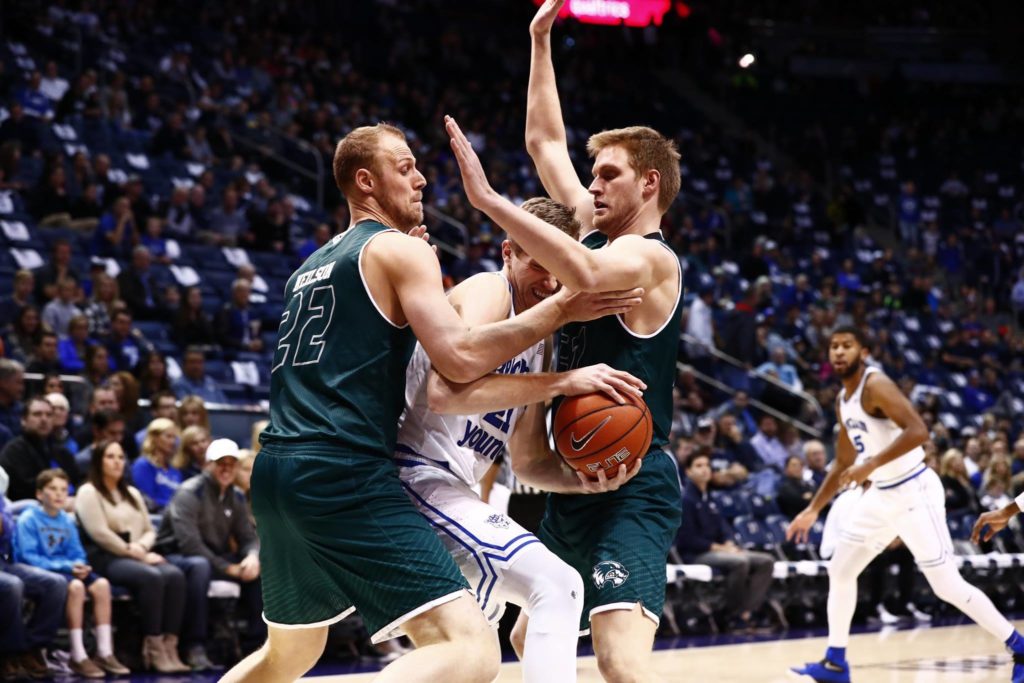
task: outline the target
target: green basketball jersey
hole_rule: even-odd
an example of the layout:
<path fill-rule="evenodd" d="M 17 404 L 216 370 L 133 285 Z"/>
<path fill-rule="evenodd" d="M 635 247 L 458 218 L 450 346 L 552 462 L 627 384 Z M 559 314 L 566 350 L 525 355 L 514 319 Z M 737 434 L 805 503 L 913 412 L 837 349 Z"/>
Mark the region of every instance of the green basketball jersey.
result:
<path fill-rule="evenodd" d="M 676 372 L 682 305 L 682 275 L 680 271 L 680 291 L 675 308 L 662 328 L 652 335 L 640 336 L 627 329 L 621 316 L 608 316 L 585 323 L 571 323 L 562 328 L 559 335 L 558 370 L 563 371 L 601 363 L 632 374 L 647 384 L 644 398 L 652 414 L 654 429 L 651 448 L 667 446 L 672 419 L 672 391 Z M 585 237 L 582 243 L 590 249 L 602 248 L 607 242 L 607 236 L 595 231 Z M 657 240 L 670 250 L 660 233 L 650 233 L 645 238 Z"/>
<path fill-rule="evenodd" d="M 286 306 L 282 315 L 278 343 L 271 372 L 270 423 L 261 436 L 261 443 L 329 442 L 349 451 L 375 453 L 390 461 L 396 441 L 398 419 L 403 408 L 406 369 L 416 340 L 409 326 L 398 328 L 385 318 L 369 295 L 359 263 L 362 250 L 371 239 L 391 228 L 374 221 L 362 221 L 317 250 L 289 279 L 285 294 Z"/>

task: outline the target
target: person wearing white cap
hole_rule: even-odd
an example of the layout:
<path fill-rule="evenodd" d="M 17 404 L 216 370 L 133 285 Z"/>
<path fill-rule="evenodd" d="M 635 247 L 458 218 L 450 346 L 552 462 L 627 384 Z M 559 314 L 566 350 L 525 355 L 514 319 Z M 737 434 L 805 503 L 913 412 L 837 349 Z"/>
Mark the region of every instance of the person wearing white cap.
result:
<path fill-rule="evenodd" d="M 241 601 L 246 611 L 248 630 L 243 639 L 255 647 L 266 637 L 265 626 L 261 618 L 262 604 L 260 582 L 259 544 L 244 494 L 234 486 L 238 465 L 239 446 L 232 439 L 221 438 L 213 441 L 206 450 L 207 465 L 202 475 L 191 478 L 181 485 L 165 510 L 155 549 L 186 573 L 187 581 L 186 611 L 191 617 L 182 635 L 186 648 L 186 662 L 195 670 L 211 668 L 202 644 L 207 640 L 207 591 L 213 578 L 238 582 L 242 587 Z M 237 551 L 232 550 L 232 540 L 236 543 Z"/>

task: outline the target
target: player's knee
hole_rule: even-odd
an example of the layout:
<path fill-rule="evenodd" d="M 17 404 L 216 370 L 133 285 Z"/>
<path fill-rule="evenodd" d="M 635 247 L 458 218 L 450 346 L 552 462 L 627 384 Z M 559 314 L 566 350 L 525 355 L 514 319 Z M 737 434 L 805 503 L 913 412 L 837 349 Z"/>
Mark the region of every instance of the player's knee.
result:
<path fill-rule="evenodd" d="M 510 642 L 518 658 L 522 660 L 524 656 L 526 641 L 526 634 L 529 623 L 529 619 L 522 613 L 517 620 L 509 636 Z"/>
<path fill-rule="evenodd" d="M 636 652 L 631 652 L 622 647 L 610 647 L 597 652 L 597 662 L 600 673 L 607 683 L 638 683 L 647 679 L 646 670 L 646 655 Z"/>
<path fill-rule="evenodd" d="M 475 631 L 469 638 L 468 642 L 464 641 L 466 648 L 460 651 L 460 668 L 464 673 L 464 678 L 459 679 L 469 683 L 490 683 L 496 679 L 500 672 L 501 652 L 497 637 L 494 631 L 488 627 L 482 631 Z"/>
<path fill-rule="evenodd" d="M 582 579 L 577 571 L 563 562 L 554 563 L 541 575 L 535 576 L 530 602 L 530 613 L 534 628 L 542 628 L 547 631 L 556 629 L 577 628 L 583 607 L 584 587 Z"/>

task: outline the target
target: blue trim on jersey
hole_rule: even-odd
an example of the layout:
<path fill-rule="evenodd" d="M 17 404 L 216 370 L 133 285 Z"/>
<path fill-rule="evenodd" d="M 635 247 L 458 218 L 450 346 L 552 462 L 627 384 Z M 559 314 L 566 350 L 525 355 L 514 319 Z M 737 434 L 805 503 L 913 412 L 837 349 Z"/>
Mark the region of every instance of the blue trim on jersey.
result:
<path fill-rule="evenodd" d="M 464 527 L 427 502 L 409 486 L 403 482 L 402 487 L 426 508 L 464 534 L 479 547 L 484 547 L 503 552 L 478 552 L 476 548 L 454 533 L 452 529 L 441 525 L 424 513 L 420 513 L 430 524 L 443 532 L 468 551 L 476 562 L 481 572 L 481 578 L 475 591 L 482 610 L 486 609 L 493 589 L 499 577 L 497 570 L 491 561 L 495 560 L 507 563 L 524 547 L 541 541 L 533 534 L 529 533 L 516 536 L 504 545 L 500 546 L 482 541 Z M 527 539 L 509 552 L 508 549 L 522 539 Z M 487 586 L 485 591 L 484 586 L 486 581 Z"/>
<path fill-rule="evenodd" d="M 395 447 L 395 451 L 420 458 L 425 462 L 415 464 L 432 464 L 443 468 L 447 470 L 451 470 L 449 463 L 442 461 L 438 461 L 423 455 L 403 444 L 397 443 Z"/>
<path fill-rule="evenodd" d="M 914 479 L 924 473 L 928 468 L 925 463 L 921 463 L 918 469 L 908 476 L 895 483 L 883 485 L 877 485 L 878 490 L 886 490 L 895 488 Z"/>

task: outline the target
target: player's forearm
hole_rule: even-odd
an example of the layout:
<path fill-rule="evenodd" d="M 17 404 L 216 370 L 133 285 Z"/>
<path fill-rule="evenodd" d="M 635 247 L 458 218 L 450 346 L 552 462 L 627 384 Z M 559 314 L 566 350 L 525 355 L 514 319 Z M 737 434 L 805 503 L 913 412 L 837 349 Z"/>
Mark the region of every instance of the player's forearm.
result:
<path fill-rule="evenodd" d="M 532 40 L 530 74 L 528 85 L 526 131 L 526 143 L 528 152 L 533 156 L 540 150 L 540 146 L 549 143 L 565 145 L 567 140 L 557 89 L 557 85 L 551 51 L 551 40 L 550 31 L 539 34 L 533 32 Z"/>
<path fill-rule="evenodd" d="M 529 486 L 550 492 L 574 494 L 583 492 L 578 478 L 572 470 L 555 454 L 544 443 L 542 448 L 533 449 L 527 454 L 522 452 L 523 449 L 510 449 L 513 472 L 519 481 Z"/>
<path fill-rule="evenodd" d="M 479 414 L 523 406 L 538 401 L 546 401 L 564 393 L 561 389 L 562 375 L 555 373 L 529 373 L 516 375 L 490 374 L 472 382 L 464 384 L 455 383 L 436 373 L 432 373 L 428 386 L 428 405 L 431 411 L 440 414 Z"/>
<path fill-rule="evenodd" d="M 460 335 L 450 359 L 432 359 L 442 375 L 455 382 L 462 383 L 472 382 L 492 372 L 508 359 L 548 336 L 568 321 L 567 313 L 560 302 L 553 297 L 508 320 L 474 327 Z"/>
<path fill-rule="evenodd" d="M 846 468 L 839 467 L 837 462 L 829 472 L 808 506 L 812 510 L 816 513 L 820 513 L 824 508 L 834 497 L 839 487 L 840 476 Z"/>

